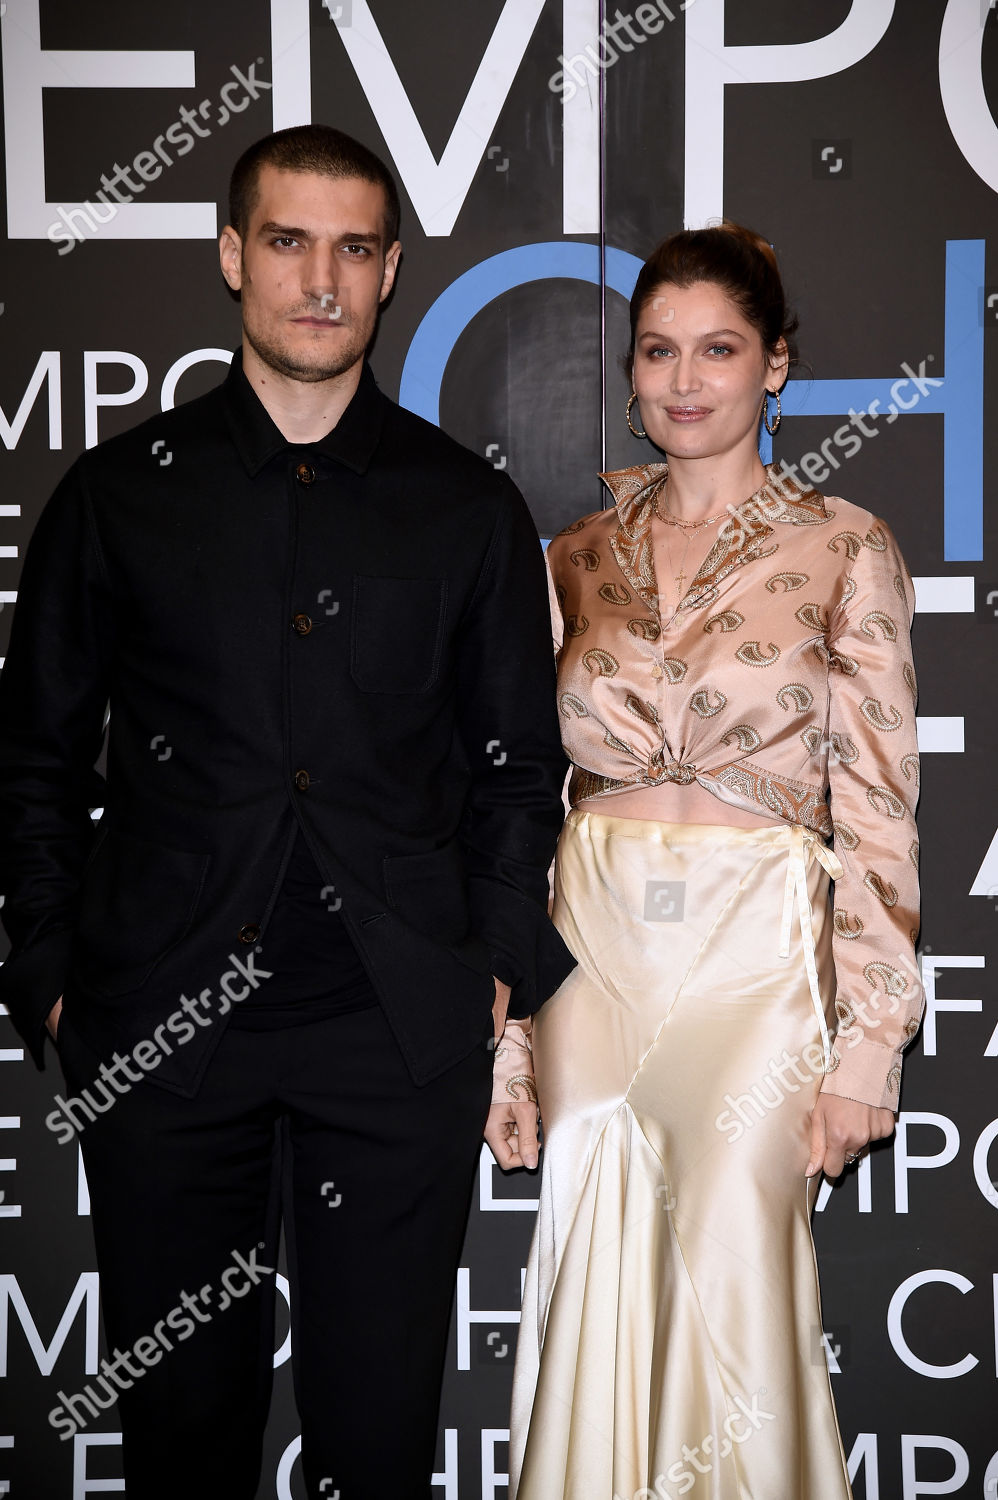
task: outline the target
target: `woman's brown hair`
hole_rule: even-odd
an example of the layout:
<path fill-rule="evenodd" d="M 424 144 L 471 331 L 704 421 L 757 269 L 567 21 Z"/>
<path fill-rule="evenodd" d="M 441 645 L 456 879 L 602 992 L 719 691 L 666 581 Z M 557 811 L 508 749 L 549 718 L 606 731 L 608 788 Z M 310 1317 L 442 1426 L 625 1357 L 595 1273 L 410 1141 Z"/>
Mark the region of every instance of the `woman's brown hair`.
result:
<path fill-rule="evenodd" d="M 773 248 L 759 233 L 725 219 L 719 225 L 697 230 L 686 230 L 675 233 L 660 244 L 641 268 L 630 302 L 631 343 L 624 364 L 629 376 L 632 370 L 637 327 L 642 311 L 663 284 L 684 288 L 699 283 L 717 283 L 757 331 L 768 354 L 775 354 L 781 338 L 786 340 L 792 365 L 798 356 L 794 337 L 799 319 L 788 310 L 781 274 Z"/>

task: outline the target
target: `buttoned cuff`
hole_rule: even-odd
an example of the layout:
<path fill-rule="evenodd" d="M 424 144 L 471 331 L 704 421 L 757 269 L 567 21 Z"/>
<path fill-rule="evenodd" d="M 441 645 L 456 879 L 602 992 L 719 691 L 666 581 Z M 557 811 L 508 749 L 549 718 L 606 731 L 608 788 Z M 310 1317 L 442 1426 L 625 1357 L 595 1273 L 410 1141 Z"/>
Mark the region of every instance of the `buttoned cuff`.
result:
<path fill-rule="evenodd" d="M 819 1092 L 849 1099 L 875 1107 L 891 1109 L 896 1115 L 899 1108 L 899 1093 L 902 1064 L 900 1051 L 870 1040 L 864 1040 L 852 1048 L 838 1040 L 832 1047 L 833 1069 L 824 1075 Z"/>
<path fill-rule="evenodd" d="M 73 931 L 67 928 L 50 931 L 19 952 L 8 957 L 0 968 L 0 1001 L 6 1005 L 15 1028 L 24 1041 L 29 1053 L 39 1070 L 45 1068 L 45 1038 L 49 1035 L 44 1021 L 64 991 L 71 962 Z"/>

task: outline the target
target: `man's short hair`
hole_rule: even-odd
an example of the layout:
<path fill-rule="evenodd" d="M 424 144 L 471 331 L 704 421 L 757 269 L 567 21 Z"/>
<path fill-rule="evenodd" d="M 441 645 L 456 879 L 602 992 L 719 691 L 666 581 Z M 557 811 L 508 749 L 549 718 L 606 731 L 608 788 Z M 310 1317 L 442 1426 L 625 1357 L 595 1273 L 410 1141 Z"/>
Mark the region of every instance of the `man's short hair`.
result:
<path fill-rule="evenodd" d="M 385 206 L 383 221 L 384 245 L 385 250 L 398 238 L 400 207 L 398 190 L 393 176 L 381 160 L 359 141 L 332 127 L 320 124 L 309 124 L 287 128 L 264 137 L 249 147 L 236 162 L 230 181 L 229 198 L 229 222 L 241 237 L 245 237 L 259 194 L 260 169 L 268 164 L 281 171 L 318 174 L 334 179 L 357 179 L 380 186 L 384 192 Z"/>

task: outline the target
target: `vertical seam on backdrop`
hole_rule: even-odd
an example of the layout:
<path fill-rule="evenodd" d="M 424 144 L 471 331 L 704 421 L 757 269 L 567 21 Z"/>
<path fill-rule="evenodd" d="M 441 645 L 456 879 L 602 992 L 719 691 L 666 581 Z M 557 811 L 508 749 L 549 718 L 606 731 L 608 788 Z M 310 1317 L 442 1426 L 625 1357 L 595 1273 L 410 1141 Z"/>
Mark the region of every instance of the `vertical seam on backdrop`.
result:
<path fill-rule="evenodd" d="M 597 94 L 598 102 L 599 174 L 600 327 L 600 469 L 606 472 L 607 403 L 606 320 L 607 281 L 606 272 L 606 114 L 607 68 L 600 68 Z M 603 36 L 606 17 L 606 0 L 599 0 L 598 36 Z M 605 485 L 600 483 L 601 509 L 607 509 L 609 498 Z"/>

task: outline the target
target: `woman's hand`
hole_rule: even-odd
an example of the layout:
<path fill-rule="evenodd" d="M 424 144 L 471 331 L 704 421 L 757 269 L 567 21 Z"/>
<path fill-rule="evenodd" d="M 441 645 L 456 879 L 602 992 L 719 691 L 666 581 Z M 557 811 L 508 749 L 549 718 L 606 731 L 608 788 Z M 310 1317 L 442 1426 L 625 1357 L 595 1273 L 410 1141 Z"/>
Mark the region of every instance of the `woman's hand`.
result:
<path fill-rule="evenodd" d="M 536 1103 L 529 1101 L 517 1103 L 492 1103 L 484 1133 L 484 1137 L 500 1167 L 507 1171 L 517 1167 L 537 1168 L 539 1152 L 537 1129 L 538 1115 Z"/>
<path fill-rule="evenodd" d="M 830 1179 L 839 1176 L 844 1168 L 846 1155 L 855 1155 L 871 1141 L 889 1137 L 896 1126 L 893 1110 L 876 1107 L 833 1095 L 819 1093 L 811 1118 L 811 1153 L 805 1175 L 811 1177 L 821 1170 Z"/>

